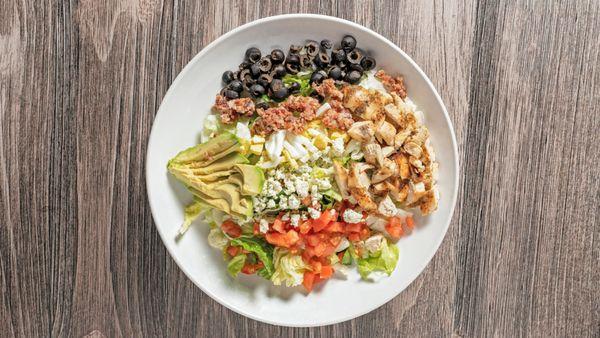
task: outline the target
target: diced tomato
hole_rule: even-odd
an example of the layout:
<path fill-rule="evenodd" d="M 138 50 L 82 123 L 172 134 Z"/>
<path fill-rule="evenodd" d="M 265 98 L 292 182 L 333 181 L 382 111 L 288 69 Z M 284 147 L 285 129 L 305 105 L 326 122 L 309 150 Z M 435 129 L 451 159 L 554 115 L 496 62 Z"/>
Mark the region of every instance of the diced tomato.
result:
<path fill-rule="evenodd" d="M 406 224 L 409 229 L 413 229 L 415 225 L 414 220 L 412 216 L 410 216 L 406 218 Z"/>
<path fill-rule="evenodd" d="M 307 292 L 311 292 L 313 288 L 314 284 L 315 277 L 315 273 L 309 271 L 305 271 L 307 272 L 304 272 L 303 281 L 302 283 Z"/>
<path fill-rule="evenodd" d="M 270 232 L 265 235 L 266 240 L 271 244 L 282 247 L 290 248 L 299 241 L 299 237 L 297 232 L 293 230 L 290 230 L 286 233 Z"/>
<path fill-rule="evenodd" d="M 401 222 L 400 218 L 396 217 L 391 217 L 393 218 L 390 218 L 389 222 L 385 227 L 386 230 L 392 238 L 396 239 L 400 238 L 403 234 L 403 231 Z"/>
<path fill-rule="evenodd" d="M 334 253 L 336 246 L 334 246 L 327 242 L 321 242 L 315 247 L 314 252 L 315 256 L 320 257 L 327 257 Z"/>
<path fill-rule="evenodd" d="M 234 238 L 241 236 L 242 232 L 242 230 L 240 226 L 239 226 L 231 220 L 230 219 L 225 221 L 221 224 L 222 231 Z"/>
<path fill-rule="evenodd" d="M 280 233 L 284 233 L 285 231 L 284 227 L 285 225 L 283 221 L 279 218 L 277 218 L 272 225 L 272 228 Z"/>
<path fill-rule="evenodd" d="M 402 235 L 403 233 L 401 228 L 399 227 L 392 227 L 388 224 L 385 228 L 386 230 L 393 239 L 399 239 Z"/>
<path fill-rule="evenodd" d="M 352 242 L 355 242 L 360 240 L 360 237 L 358 233 L 350 233 L 348 236 L 348 240 Z"/>
<path fill-rule="evenodd" d="M 312 221 L 312 226 L 315 232 L 318 232 L 324 229 L 329 223 L 329 222 L 333 220 L 336 214 L 334 209 L 329 209 L 323 212 L 322 212 L 320 217 L 319 218 Z"/>
<path fill-rule="evenodd" d="M 253 233 L 254 235 L 258 235 L 260 233 L 259 224 L 258 222 L 255 222 L 253 226 Z"/>
<path fill-rule="evenodd" d="M 318 244 L 320 241 L 320 239 L 318 235 L 314 234 L 315 235 L 310 235 L 306 236 L 306 240 L 309 245 L 314 246 L 318 245 Z"/>
<path fill-rule="evenodd" d="M 330 222 L 328 226 L 324 229 L 324 231 L 329 232 L 341 233 L 344 232 L 344 224 L 343 222 L 339 222 L 335 221 L 337 222 Z"/>
<path fill-rule="evenodd" d="M 330 278 L 333 274 L 334 271 L 332 267 L 328 265 L 325 266 L 323 266 L 322 265 L 320 275 L 319 273 L 320 278 L 326 279 Z"/>
<path fill-rule="evenodd" d="M 337 256 L 340 261 L 342 261 L 343 257 L 345 253 L 345 251 L 340 251 L 342 252 L 338 252 L 337 255 Z"/>
<path fill-rule="evenodd" d="M 322 264 L 321 262 L 317 260 L 312 260 L 310 266 L 311 264 L 312 270 L 313 272 L 319 274 L 317 273 L 321 273 Z"/>
<path fill-rule="evenodd" d="M 341 241 L 341 236 L 339 235 L 334 235 L 329 238 L 329 242 L 333 247 L 337 247 Z"/>
<path fill-rule="evenodd" d="M 258 264 L 246 264 L 242 267 L 241 272 L 245 274 L 253 274 L 260 269 L 264 267 L 264 264 L 261 262 L 256 263 Z"/>
<path fill-rule="evenodd" d="M 401 219 L 398 217 L 391 217 L 389 220 L 389 225 L 393 227 L 400 227 L 401 225 Z"/>
<path fill-rule="evenodd" d="M 361 223 L 347 223 L 345 229 L 345 231 L 349 233 L 356 232 L 360 232 L 362 225 Z"/>
<path fill-rule="evenodd" d="M 366 238 L 370 237 L 370 231 L 368 227 L 364 226 L 365 227 L 362 227 L 359 233 L 360 238 L 361 240 L 365 240 Z"/>
<path fill-rule="evenodd" d="M 312 228 L 311 221 L 307 220 L 308 221 L 305 221 L 299 225 L 299 229 L 301 234 L 307 234 L 311 229 Z"/>
<path fill-rule="evenodd" d="M 229 255 L 233 257 L 237 256 L 240 251 L 241 248 L 239 247 L 233 246 L 229 246 L 226 250 Z"/>

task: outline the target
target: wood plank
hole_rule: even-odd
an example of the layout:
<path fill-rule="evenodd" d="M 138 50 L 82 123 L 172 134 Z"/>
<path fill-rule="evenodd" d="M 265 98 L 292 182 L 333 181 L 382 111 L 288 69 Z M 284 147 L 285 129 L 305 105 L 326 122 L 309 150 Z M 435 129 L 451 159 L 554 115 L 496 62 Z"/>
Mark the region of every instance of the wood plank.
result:
<path fill-rule="evenodd" d="M 590 196 L 598 196 L 597 166 L 598 152 L 592 145 L 598 124 L 597 92 L 598 34 L 598 4 L 579 2 L 557 4 L 508 2 L 480 3 L 478 7 L 472 73 L 470 111 L 468 118 L 463 177 L 464 187 L 459 226 L 458 281 L 455 323 L 457 334 L 469 336 L 521 336 L 525 335 L 590 336 L 598 333 L 598 302 L 594 295 L 598 293 L 598 266 L 592 256 L 593 241 L 598 229 L 598 207 L 587 201 Z"/>

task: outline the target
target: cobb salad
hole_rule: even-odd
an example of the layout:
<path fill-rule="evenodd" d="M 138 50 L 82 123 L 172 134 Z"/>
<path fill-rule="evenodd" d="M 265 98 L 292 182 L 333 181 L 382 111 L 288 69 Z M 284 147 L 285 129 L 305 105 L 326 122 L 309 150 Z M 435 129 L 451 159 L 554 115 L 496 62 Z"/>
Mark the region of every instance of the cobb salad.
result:
<path fill-rule="evenodd" d="M 201 133 L 202 143 L 181 152 L 168 162 L 168 171 L 184 184 L 195 199 L 185 208 L 184 221 L 178 233 L 182 236 L 196 219 L 202 218 L 211 226 L 207 242 L 223 253 L 229 274 L 234 277 L 241 273 L 258 275 L 277 285 L 302 286 L 309 292 L 320 283 L 356 267 L 362 279 L 375 279 L 393 273 L 400 255 L 395 242 L 415 229 L 414 213 L 428 215 L 436 210 L 439 198 L 436 186 L 437 164 L 422 113 L 409 98 L 402 77 L 389 75 L 384 69 L 377 69 L 376 60 L 357 47 L 357 40 L 348 34 L 335 46 L 330 40 L 308 41 L 302 45 L 291 45 L 287 53 L 277 48 L 265 55 L 257 48 L 248 48 L 238 70 L 223 72 L 223 89 L 217 94 L 212 112 L 205 119 Z"/>

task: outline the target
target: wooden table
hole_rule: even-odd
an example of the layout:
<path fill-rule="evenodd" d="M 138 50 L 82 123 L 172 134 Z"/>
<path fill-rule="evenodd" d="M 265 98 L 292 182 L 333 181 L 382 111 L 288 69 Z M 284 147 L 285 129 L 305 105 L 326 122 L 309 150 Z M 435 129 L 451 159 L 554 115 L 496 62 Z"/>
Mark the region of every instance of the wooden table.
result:
<path fill-rule="evenodd" d="M 598 336 L 600 332 L 599 206 L 600 114 L 600 3 L 594 0 L 554 1 L 293 1 L 236 1 L 104 0 L 60 1 L 4 0 L 0 6 L 0 284 L 0 336 L 156 336 L 195 335 L 207 337 L 242 336 L 435 336 Z M 265 16 L 296 12 L 324 13 L 352 20 L 383 34 L 412 56 L 434 82 L 448 108 L 459 142 L 461 170 L 460 196 L 450 229 L 438 253 L 416 281 L 391 302 L 363 317 L 336 325 L 311 329 L 282 328 L 251 321 L 217 304 L 189 281 L 168 255 L 154 227 L 146 197 L 144 170 L 147 142 L 152 122 L 164 94 L 182 67 L 209 42 L 238 25 Z"/>

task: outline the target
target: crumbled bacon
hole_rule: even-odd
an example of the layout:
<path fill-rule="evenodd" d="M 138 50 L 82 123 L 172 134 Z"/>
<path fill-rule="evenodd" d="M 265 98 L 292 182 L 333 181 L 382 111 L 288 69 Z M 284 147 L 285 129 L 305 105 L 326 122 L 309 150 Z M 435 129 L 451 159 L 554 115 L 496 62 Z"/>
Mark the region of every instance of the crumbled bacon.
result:
<path fill-rule="evenodd" d="M 292 112 L 297 112 L 302 120 L 307 121 L 312 121 L 316 116 L 316 111 L 320 106 L 319 101 L 312 97 L 296 96 L 289 96 L 281 105 L 281 106 Z"/>
<path fill-rule="evenodd" d="M 342 100 L 343 96 L 342 92 L 335 86 L 334 80 L 330 79 L 326 79 L 320 84 L 313 83 L 312 86 L 315 91 L 320 95 L 325 98 L 329 98 L 335 100 Z"/>
<path fill-rule="evenodd" d="M 270 108 L 265 110 L 260 109 L 257 111 L 259 118 L 253 123 L 253 131 L 258 134 L 263 135 L 267 135 L 277 130 L 287 130 L 299 134 L 303 132 L 307 123 L 315 118 L 316 114 L 316 110 L 319 106 L 319 102 L 315 99 L 311 97 L 295 96 L 290 96 L 277 107 Z"/>
<path fill-rule="evenodd" d="M 404 85 L 403 78 L 399 76 L 397 77 L 393 77 L 387 74 L 386 74 L 384 70 L 380 70 L 374 75 L 379 79 L 380 79 L 384 87 L 390 92 L 395 93 L 403 99 L 407 96 L 406 88 Z"/>
<path fill-rule="evenodd" d="M 328 103 L 333 107 L 324 112 L 322 116 L 322 121 L 324 125 L 328 128 L 342 130 L 347 130 L 354 122 L 353 118 L 351 114 L 348 110 L 344 108 L 340 101 L 332 100 Z"/>
<path fill-rule="evenodd" d="M 226 124 L 234 123 L 240 116 L 244 116 L 248 117 L 252 116 L 255 110 L 255 106 L 253 101 L 249 98 L 242 98 L 230 100 L 228 101 L 225 97 L 221 95 L 217 95 L 215 101 L 214 108 L 220 113 L 221 121 Z"/>

